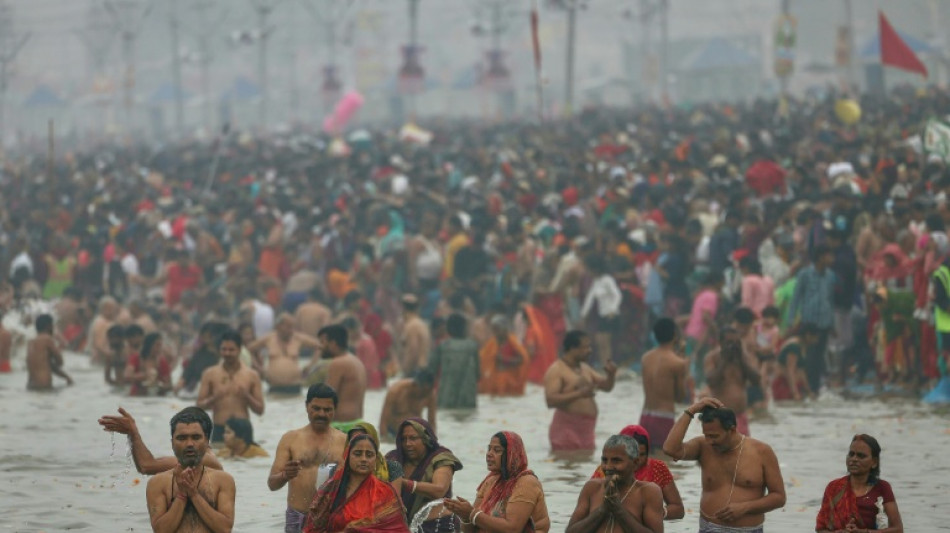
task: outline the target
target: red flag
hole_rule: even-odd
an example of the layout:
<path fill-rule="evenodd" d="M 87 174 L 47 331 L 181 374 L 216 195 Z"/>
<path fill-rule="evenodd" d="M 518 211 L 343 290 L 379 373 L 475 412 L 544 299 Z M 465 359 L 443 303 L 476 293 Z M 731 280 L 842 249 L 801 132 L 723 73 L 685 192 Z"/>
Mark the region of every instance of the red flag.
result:
<path fill-rule="evenodd" d="M 908 71 L 918 73 L 927 78 L 928 74 L 927 68 L 894 29 L 881 10 L 879 12 L 880 53 L 882 64 Z"/>

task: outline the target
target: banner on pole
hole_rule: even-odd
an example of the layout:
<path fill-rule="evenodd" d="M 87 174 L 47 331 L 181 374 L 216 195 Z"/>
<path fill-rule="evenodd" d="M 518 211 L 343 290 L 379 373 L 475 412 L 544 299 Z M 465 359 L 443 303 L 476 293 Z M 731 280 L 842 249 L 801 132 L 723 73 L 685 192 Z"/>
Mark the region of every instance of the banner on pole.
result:
<path fill-rule="evenodd" d="M 944 162 L 950 162 L 950 126 L 936 119 L 930 119 L 927 124 L 924 136 L 924 151 L 929 154 L 938 155 Z"/>

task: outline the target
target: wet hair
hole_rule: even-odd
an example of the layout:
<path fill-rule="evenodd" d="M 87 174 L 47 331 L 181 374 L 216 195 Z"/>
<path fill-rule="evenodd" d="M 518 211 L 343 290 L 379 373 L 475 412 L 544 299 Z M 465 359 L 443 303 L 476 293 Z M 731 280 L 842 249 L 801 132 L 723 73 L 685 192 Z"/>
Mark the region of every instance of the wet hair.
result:
<path fill-rule="evenodd" d="M 316 398 L 319 399 L 332 399 L 334 407 L 337 407 L 339 399 L 336 390 L 324 383 L 317 383 L 310 386 L 307 392 L 305 403 L 308 406 L 312 399 Z"/>
<path fill-rule="evenodd" d="M 857 434 L 852 438 L 852 443 L 856 441 L 861 441 L 868 445 L 871 451 L 871 457 L 877 461 L 877 466 L 873 467 L 870 472 L 868 478 L 868 483 L 871 485 L 875 484 L 880 478 L 880 460 L 881 446 L 875 438 L 866 434 Z"/>
<path fill-rule="evenodd" d="M 250 420 L 242 418 L 232 417 L 226 421 L 225 425 L 233 431 L 236 437 L 241 438 L 247 445 L 255 445 L 256 443 L 253 437 L 253 428 Z"/>
<path fill-rule="evenodd" d="M 195 406 L 191 406 L 183 409 L 174 415 L 170 421 L 170 432 L 172 437 L 174 437 L 175 430 L 178 424 L 186 424 L 199 423 L 206 439 L 210 440 L 213 426 L 212 420 L 204 410 Z"/>
<path fill-rule="evenodd" d="M 433 373 L 425 367 L 414 372 L 412 378 L 414 382 L 418 385 L 423 387 L 427 387 L 432 388 L 435 384 L 435 377 Z"/>
<path fill-rule="evenodd" d="M 623 447 L 626 453 L 630 459 L 637 459 L 639 456 L 639 442 L 633 437 L 619 434 L 610 436 L 604 444 L 604 448 Z"/>
<path fill-rule="evenodd" d="M 700 421 L 705 424 L 718 420 L 724 429 L 728 430 L 736 428 L 737 424 L 735 412 L 731 409 L 726 407 L 717 408 L 710 406 L 705 406 L 699 414 Z"/>
<path fill-rule="evenodd" d="M 747 307 L 741 307 L 736 309 L 733 315 L 734 320 L 738 323 L 744 325 L 748 325 L 754 323 L 756 318 L 754 311 Z"/>
<path fill-rule="evenodd" d="M 124 335 L 126 338 L 138 336 L 144 336 L 145 334 L 144 328 L 137 324 L 132 324 L 125 327 L 124 330 Z"/>
<path fill-rule="evenodd" d="M 769 318 L 780 319 L 780 312 L 778 308 L 774 306 L 769 306 L 764 308 L 762 312 L 762 318 Z"/>
<path fill-rule="evenodd" d="M 507 457 L 508 445 L 507 439 L 503 432 L 499 432 L 493 435 L 493 437 L 498 439 L 504 451 L 503 451 L 501 459 L 501 479 L 507 480 L 509 476 L 508 467 Z"/>
<path fill-rule="evenodd" d="M 154 346 L 156 342 L 160 342 L 162 337 L 160 333 L 150 333 L 144 337 L 142 350 L 140 356 L 144 359 L 149 357 Z"/>
<path fill-rule="evenodd" d="M 460 339 L 465 337 L 467 328 L 467 321 L 465 317 L 458 313 L 451 313 L 447 319 L 446 326 L 449 335 L 454 338 Z"/>
<path fill-rule="evenodd" d="M 650 444 L 648 436 L 640 433 L 637 433 L 633 435 L 632 434 L 632 438 L 637 441 L 638 445 L 643 445 L 645 448 L 645 453 L 648 454 L 650 453 Z"/>
<path fill-rule="evenodd" d="M 653 330 L 653 335 L 656 341 L 660 344 L 667 344 L 671 342 L 676 338 L 677 328 L 675 321 L 672 318 L 664 317 L 659 319 L 654 323 Z"/>
<path fill-rule="evenodd" d="M 563 350 L 566 352 L 580 346 L 583 340 L 588 337 L 587 333 L 581 330 L 571 330 L 566 333 L 562 344 Z"/>
<path fill-rule="evenodd" d="M 107 338 L 119 339 L 123 339 L 125 334 L 125 328 L 120 325 L 116 324 L 108 328 L 107 333 Z"/>
<path fill-rule="evenodd" d="M 350 452 L 359 443 L 365 440 L 369 442 L 377 455 L 380 453 L 377 445 L 374 439 L 369 435 L 364 433 L 356 435 L 349 442 L 347 447 Z M 331 505 L 331 514 L 344 505 L 347 497 L 346 490 L 339 490 Z M 346 487 L 349 481 L 350 473 L 349 464 L 350 456 L 348 455 L 346 460 L 346 464 L 342 465 L 343 471 L 340 482 L 340 487 Z"/>
<path fill-rule="evenodd" d="M 219 347 L 226 341 L 230 341 L 235 343 L 239 349 L 242 347 L 243 342 L 241 337 L 239 333 L 235 330 L 228 328 L 220 334 L 220 336 L 217 340 L 217 346 Z"/>
<path fill-rule="evenodd" d="M 53 317 L 49 314 L 40 314 L 35 320 L 35 328 L 38 333 L 53 333 L 53 323 L 54 325 Z"/>
<path fill-rule="evenodd" d="M 348 335 L 347 330 L 344 326 L 337 324 L 331 324 L 320 329 L 318 333 L 317 337 L 326 336 L 328 340 L 336 344 L 340 349 L 345 350 L 348 348 Z"/>

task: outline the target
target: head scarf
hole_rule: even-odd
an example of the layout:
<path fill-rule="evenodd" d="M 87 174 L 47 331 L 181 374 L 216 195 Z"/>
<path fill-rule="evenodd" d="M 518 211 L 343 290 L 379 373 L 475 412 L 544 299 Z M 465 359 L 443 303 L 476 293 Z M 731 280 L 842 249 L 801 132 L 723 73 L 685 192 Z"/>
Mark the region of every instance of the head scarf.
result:
<path fill-rule="evenodd" d="M 405 427 L 412 427 L 420 436 L 425 447 L 425 455 L 419 462 L 412 472 L 406 472 L 405 477 L 414 481 L 432 482 L 431 478 L 425 479 L 427 474 L 431 475 L 435 468 L 449 464 L 455 472 L 462 469 L 462 464 L 450 450 L 440 445 L 435 434 L 430 425 L 426 420 L 419 418 L 410 418 L 403 421 L 399 426 L 396 433 L 396 449 L 386 454 L 386 459 L 395 461 L 403 465 L 407 460 L 404 441 L 401 437 Z M 409 517 L 413 516 L 428 502 L 417 495 L 404 490 L 401 495 Z M 445 497 L 451 497 L 451 485 Z"/>
<path fill-rule="evenodd" d="M 628 425 L 621 430 L 620 434 L 623 435 L 635 438 L 638 436 L 640 436 L 644 438 L 646 442 L 647 451 L 649 454 L 650 446 L 649 434 L 647 430 L 640 425 Z"/>
<path fill-rule="evenodd" d="M 511 496 L 518 480 L 525 475 L 536 476 L 528 467 L 528 461 L 523 442 L 520 436 L 513 432 L 504 431 L 503 434 L 506 442 L 504 459 L 501 473 L 491 473 L 479 486 L 479 490 L 489 479 L 497 478 L 491 490 L 481 503 L 478 509 L 486 513 L 491 514 L 497 505 Z"/>
<path fill-rule="evenodd" d="M 376 428 L 371 424 L 365 421 L 361 421 L 356 424 L 350 430 L 347 435 L 347 444 L 354 437 L 353 432 L 358 429 L 362 430 L 371 437 L 375 444 L 379 450 L 380 442 Z M 376 477 L 383 481 L 391 481 L 386 459 L 382 454 L 377 452 L 375 473 Z"/>
<path fill-rule="evenodd" d="M 392 486 L 372 475 L 367 477 L 350 497 L 346 498 L 346 488 L 349 477 L 349 459 L 353 444 L 366 440 L 372 441 L 372 437 L 359 435 L 352 439 L 345 450 L 342 468 L 338 468 L 331 479 L 321 486 L 314 497 L 302 533 L 326 533 L 346 530 L 353 533 L 390 532 L 408 533 L 408 530 L 402 510 L 402 506 Z"/>

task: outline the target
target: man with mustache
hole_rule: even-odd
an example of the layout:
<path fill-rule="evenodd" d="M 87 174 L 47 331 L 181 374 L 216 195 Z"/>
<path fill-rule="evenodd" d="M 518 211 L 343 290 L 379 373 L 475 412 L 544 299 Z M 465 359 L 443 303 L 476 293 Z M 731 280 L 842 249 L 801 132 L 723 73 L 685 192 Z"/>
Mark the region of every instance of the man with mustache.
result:
<path fill-rule="evenodd" d="M 179 463 L 174 469 L 163 472 L 151 478 L 147 484 L 146 495 L 152 528 L 157 532 L 199 533 L 210 532 L 231 532 L 234 520 L 235 484 L 231 475 L 223 471 L 207 468 L 201 463 L 208 448 L 212 427 L 212 421 L 204 411 L 196 407 L 188 407 L 174 415 L 170 421 L 173 452 Z"/>
<path fill-rule="evenodd" d="M 761 533 L 764 525 L 765 513 L 783 507 L 786 501 L 785 487 L 776 456 L 770 445 L 737 432 L 735 412 L 716 398 L 705 398 L 690 406 L 678 419 L 663 446 L 664 452 L 676 461 L 691 460 L 698 461 L 702 470 L 702 492 L 700 504 L 700 533 L 728 533 L 732 532 Z M 697 413 L 702 423 L 703 436 L 683 442 L 690 423 Z"/>
<path fill-rule="evenodd" d="M 606 477 L 588 481 L 582 490 L 566 531 L 568 533 L 607 533 L 616 530 L 626 533 L 662 533 L 664 529 L 663 521 L 664 515 L 662 491 L 656 484 L 635 479 L 636 461 L 639 454 L 639 443 L 632 437 L 625 435 L 612 435 L 604 444 L 601 464 Z"/>
<path fill-rule="evenodd" d="M 319 485 L 327 479 L 318 475 L 322 467 L 329 475 L 329 469 L 342 461 L 347 435 L 331 426 L 338 402 L 337 392 L 327 384 L 319 383 L 309 387 L 305 402 L 309 423 L 304 427 L 286 432 L 279 441 L 268 480 L 268 486 L 273 492 L 288 484 L 287 505 L 285 516 L 285 533 L 300 533 L 314 495 Z"/>

